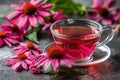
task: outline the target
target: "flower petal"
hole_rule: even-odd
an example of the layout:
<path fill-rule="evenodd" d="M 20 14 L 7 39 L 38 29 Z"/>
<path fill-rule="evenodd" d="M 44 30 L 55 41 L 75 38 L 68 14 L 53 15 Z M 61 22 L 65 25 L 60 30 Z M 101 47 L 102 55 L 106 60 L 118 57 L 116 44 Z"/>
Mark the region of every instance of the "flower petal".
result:
<path fill-rule="evenodd" d="M 102 23 L 107 26 L 112 24 L 112 21 L 109 19 L 102 19 Z"/>
<path fill-rule="evenodd" d="M 44 16 L 50 16 L 52 14 L 50 12 L 46 11 L 39 11 L 39 15 Z"/>
<path fill-rule="evenodd" d="M 23 60 L 21 66 L 26 70 L 28 70 L 28 66 L 27 65 Z"/>
<path fill-rule="evenodd" d="M 29 60 L 27 59 L 26 58 L 25 62 L 30 65 L 31 64 L 33 63 Z"/>
<path fill-rule="evenodd" d="M 1 48 L 4 44 L 4 41 L 0 38 L 0 46 Z"/>
<path fill-rule="evenodd" d="M 8 41 L 5 39 L 2 40 L 11 48 L 12 46 L 12 44 Z"/>
<path fill-rule="evenodd" d="M 53 5 L 55 4 L 48 4 L 41 7 L 43 9 L 49 9 L 55 6 Z"/>
<path fill-rule="evenodd" d="M 21 11 L 16 11 L 12 13 L 7 16 L 7 18 L 12 19 L 16 17 L 17 19 L 19 15 L 20 16 L 21 15 Z"/>
<path fill-rule="evenodd" d="M 17 4 L 13 4 L 10 6 L 16 10 L 21 10 L 20 6 L 16 5 Z"/>
<path fill-rule="evenodd" d="M 64 58 L 60 60 L 62 61 L 62 62 L 69 67 L 73 67 L 72 66 L 69 60 L 68 60 Z"/>
<path fill-rule="evenodd" d="M 98 9 L 102 6 L 102 5 L 100 1 L 101 0 L 93 0 L 93 4 L 92 7 Z"/>
<path fill-rule="evenodd" d="M 51 23 L 49 23 L 47 24 L 46 22 L 45 26 L 42 27 L 42 31 L 45 31 L 49 26 L 50 28 Z"/>
<path fill-rule="evenodd" d="M 21 64 L 21 62 L 19 62 L 15 63 L 14 65 L 12 65 L 11 69 L 15 71 L 18 71 L 18 69 Z"/>
<path fill-rule="evenodd" d="M 58 59 L 53 59 L 52 63 L 53 69 L 55 72 L 58 71 L 59 67 L 60 67 L 60 63 Z"/>
<path fill-rule="evenodd" d="M 103 6 L 107 7 L 108 8 L 115 6 L 116 2 L 116 0 L 105 0 L 105 2 Z"/>
<path fill-rule="evenodd" d="M 39 16 L 38 15 L 37 19 L 40 24 L 43 24 L 45 21 L 43 17 Z"/>
<path fill-rule="evenodd" d="M 10 59 L 6 62 L 5 63 L 6 66 L 14 65 L 16 63 L 16 59 Z"/>
<path fill-rule="evenodd" d="M 16 40 L 11 38 L 6 38 L 6 40 L 13 44 L 18 44 L 20 42 Z"/>
<path fill-rule="evenodd" d="M 44 70 L 46 71 L 50 65 L 51 64 L 51 60 L 48 59 L 48 61 L 47 59 L 44 65 Z"/>
<path fill-rule="evenodd" d="M 28 17 L 27 16 L 21 16 L 20 20 L 19 21 L 18 26 L 23 27 L 26 23 L 27 25 Z"/>
<path fill-rule="evenodd" d="M 29 16 L 29 21 L 31 25 L 31 26 L 35 27 L 37 23 L 37 18 L 35 16 L 31 16 L 30 18 Z"/>

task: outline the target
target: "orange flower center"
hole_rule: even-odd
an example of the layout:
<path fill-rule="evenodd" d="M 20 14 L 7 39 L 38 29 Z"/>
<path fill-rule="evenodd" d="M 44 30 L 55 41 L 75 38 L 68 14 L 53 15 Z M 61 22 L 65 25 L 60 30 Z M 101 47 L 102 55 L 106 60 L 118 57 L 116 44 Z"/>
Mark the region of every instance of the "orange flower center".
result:
<path fill-rule="evenodd" d="M 6 37 L 6 33 L 2 31 L 1 33 L 0 31 L 0 37 L 2 38 Z"/>
<path fill-rule="evenodd" d="M 15 24 L 11 27 L 13 28 L 13 32 L 17 32 L 19 29 L 17 25 Z"/>
<path fill-rule="evenodd" d="M 17 56 L 18 59 L 21 60 L 25 60 L 27 57 L 25 53 L 19 53 Z"/>
<path fill-rule="evenodd" d="M 109 16 L 109 12 L 108 9 L 103 7 L 104 8 L 100 8 L 99 10 L 99 14 L 103 17 L 105 18 Z"/>
<path fill-rule="evenodd" d="M 63 48 L 59 46 L 53 46 L 49 48 L 47 52 L 48 57 L 53 59 L 54 58 L 60 59 L 61 58 L 65 55 L 65 52 Z"/>
<path fill-rule="evenodd" d="M 31 42 L 30 41 L 27 45 L 27 48 L 30 49 L 34 49 L 35 47 L 33 43 Z"/>
<path fill-rule="evenodd" d="M 23 10 L 23 11 L 25 14 L 30 16 L 34 15 L 37 10 L 37 7 L 34 5 L 30 3 L 26 3 L 26 5 L 24 5 Z"/>

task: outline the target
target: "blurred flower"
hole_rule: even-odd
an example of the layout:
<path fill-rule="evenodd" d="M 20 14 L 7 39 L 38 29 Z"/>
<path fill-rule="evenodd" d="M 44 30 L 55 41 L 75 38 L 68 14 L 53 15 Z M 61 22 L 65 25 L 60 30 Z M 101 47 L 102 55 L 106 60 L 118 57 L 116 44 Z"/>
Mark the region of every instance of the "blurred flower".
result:
<path fill-rule="evenodd" d="M 29 69 L 29 65 L 33 63 L 32 62 L 33 58 L 34 60 L 33 55 L 29 55 L 26 53 L 18 53 L 17 55 L 10 57 L 6 63 L 5 64 L 5 65 L 10 66 L 11 66 L 11 69 L 15 71 L 28 70 Z"/>
<path fill-rule="evenodd" d="M 35 43 L 29 42 L 27 43 L 20 43 L 20 46 L 14 48 L 13 50 L 16 52 L 20 53 L 23 52 L 21 53 L 27 52 L 28 54 L 32 54 L 37 56 L 41 54 L 42 50 L 43 49 L 39 46 L 34 44 Z"/>
<path fill-rule="evenodd" d="M 60 63 L 62 62 L 69 67 L 73 66 L 70 64 L 74 63 L 74 59 L 70 56 L 64 52 L 63 48 L 62 48 L 59 46 L 53 46 L 48 49 L 47 53 L 45 53 L 41 54 L 41 55 L 36 61 L 35 66 L 39 67 L 38 68 L 43 65 L 45 66 L 43 67 L 45 71 L 47 70 L 50 65 L 52 65 L 54 71 L 57 72 L 58 71 L 60 67 Z"/>
<path fill-rule="evenodd" d="M 116 1 L 114 0 L 93 0 L 93 5 L 92 6 L 93 10 L 89 12 L 89 17 L 90 19 L 95 21 L 100 22 L 104 25 L 108 26 L 112 26 L 111 25 L 116 23 L 115 16 L 116 18 L 116 10 L 114 6 L 115 6 Z M 112 27 L 114 27 L 113 25 Z"/>
<path fill-rule="evenodd" d="M 46 20 L 45 27 L 44 25 L 42 29 L 43 31 L 46 30 L 49 26 L 50 28 L 50 25 L 56 21 L 61 20 L 67 19 L 67 16 L 63 16 L 63 10 L 59 10 L 59 12 L 55 14 L 53 14 L 50 16 L 46 18 Z"/>
<path fill-rule="evenodd" d="M 10 47 L 12 47 L 12 43 L 14 46 L 15 44 L 19 44 L 19 41 L 17 39 L 20 37 L 18 35 L 12 34 L 8 31 L 0 31 L 0 47 L 4 46 L 4 44 L 6 44 Z"/>
<path fill-rule="evenodd" d="M 49 16 L 52 14 L 47 10 L 53 7 L 53 4 L 51 4 L 43 5 L 48 1 L 46 0 L 30 0 L 30 2 L 24 2 L 24 0 L 21 0 L 21 4 L 23 4 L 21 6 L 14 4 L 11 5 L 16 11 L 9 15 L 8 18 L 11 18 L 13 22 L 18 23 L 19 26 L 26 30 L 27 29 L 30 27 L 34 27 L 33 28 L 35 27 L 37 23 L 43 24 L 44 22 L 44 17 Z"/>
<path fill-rule="evenodd" d="M 22 31 L 18 26 L 18 25 L 13 23 L 12 20 L 11 20 L 7 18 L 5 18 L 7 22 L 11 23 L 9 24 L 5 24 L 1 25 L 1 27 L 3 30 L 11 33 L 19 36 L 18 40 L 23 41 L 24 39 L 23 29 Z"/>

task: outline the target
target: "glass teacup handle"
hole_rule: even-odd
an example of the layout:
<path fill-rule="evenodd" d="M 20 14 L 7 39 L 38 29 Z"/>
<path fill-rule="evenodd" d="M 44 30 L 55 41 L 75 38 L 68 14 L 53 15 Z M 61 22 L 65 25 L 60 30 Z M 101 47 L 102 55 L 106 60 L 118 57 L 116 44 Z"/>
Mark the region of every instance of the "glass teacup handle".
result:
<path fill-rule="evenodd" d="M 99 47 L 105 44 L 107 44 L 108 42 L 111 41 L 114 35 L 114 32 L 111 27 L 106 27 L 107 26 L 103 27 L 103 33 L 104 31 L 109 31 L 109 33 L 107 36 L 103 41 L 98 44 L 97 47 Z M 101 35 L 102 35 L 102 34 Z M 101 36 L 102 37 L 102 36 Z"/>

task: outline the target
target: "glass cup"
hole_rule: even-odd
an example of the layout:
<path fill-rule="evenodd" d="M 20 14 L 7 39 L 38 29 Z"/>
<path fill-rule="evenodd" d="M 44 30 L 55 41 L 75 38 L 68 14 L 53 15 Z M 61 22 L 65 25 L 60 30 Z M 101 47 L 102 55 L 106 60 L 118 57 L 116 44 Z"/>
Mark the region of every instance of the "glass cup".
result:
<path fill-rule="evenodd" d="M 63 47 L 63 48 L 67 54 L 71 55 L 76 61 L 80 61 L 89 60 L 93 54 L 97 46 L 98 47 L 99 47 L 109 42 L 113 38 L 114 34 L 113 30 L 109 27 L 104 27 L 98 23 L 94 21 L 85 19 L 68 19 L 64 20 L 58 21 L 54 23 L 50 26 L 50 30 L 52 34 L 54 40 L 56 44 L 62 47 Z M 100 42 L 103 31 L 106 31 L 104 30 L 108 30 L 109 33 L 105 39 Z"/>

